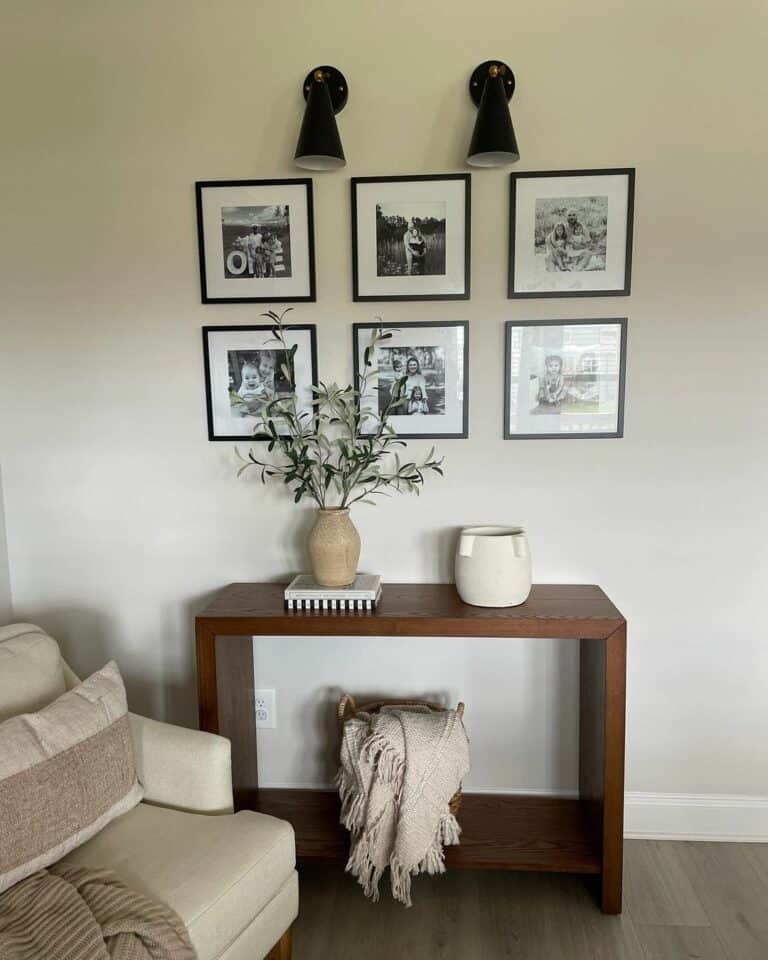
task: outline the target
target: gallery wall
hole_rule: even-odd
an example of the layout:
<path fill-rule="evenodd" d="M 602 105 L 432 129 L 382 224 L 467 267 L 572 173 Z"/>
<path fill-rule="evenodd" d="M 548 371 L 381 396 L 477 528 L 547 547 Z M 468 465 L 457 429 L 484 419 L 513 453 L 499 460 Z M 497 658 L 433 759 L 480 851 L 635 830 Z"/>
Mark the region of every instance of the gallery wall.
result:
<path fill-rule="evenodd" d="M 297 307 L 295 319 L 317 325 L 321 376 L 345 382 L 351 375 L 351 325 L 381 315 L 387 321 L 467 319 L 470 326 L 470 438 L 442 442 L 447 479 L 430 481 L 422 497 L 396 499 L 355 513 L 363 544 L 361 567 L 391 580 L 448 580 L 455 527 L 475 521 L 520 522 L 529 532 L 536 581 L 600 583 L 629 620 L 627 788 L 641 797 L 727 797 L 765 815 L 768 769 L 754 760 L 768 733 L 768 653 L 759 604 L 768 569 L 764 490 L 766 474 L 766 150 L 764 50 L 768 32 L 768 8 L 755 2 L 506 2 L 491 0 L 472 10 L 454 0 L 264 4 L 234 0 L 6 2 L 0 60 L 3 131 L 0 251 L 0 442 L 15 615 L 55 631 L 75 668 L 84 673 L 115 656 L 126 676 L 133 709 L 192 725 L 196 723 L 192 616 L 219 587 L 234 580 L 281 579 L 300 569 L 312 510 L 236 474 L 232 445 L 206 440 L 200 326 L 258 322 L 259 305 L 201 305 L 193 190 L 194 180 L 302 176 L 290 163 L 302 114 L 301 80 L 318 63 L 337 64 L 350 81 L 350 102 L 338 121 L 349 163 L 342 171 L 315 175 L 318 302 Z M 462 172 L 475 112 L 465 88 L 473 67 L 495 55 L 512 64 L 519 84 L 511 105 L 525 170 L 634 166 L 637 171 L 633 289 L 630 298 L 512 301 L 506 300 L 508 170 L 475 170 L 472 181 L 472 299 L 461 303 L 352 304 L 349 176 Z M 278 689 L 278 729 L 260 736 L 261 775 L 267 783 L 323 783 L 329 778 L 329 712 L 339 689 L 432 692 L 467 701 L 475 789 L 569 790 L 575 786 L 575 662 L 573 649 L 542 641 L 280 640 L 255 644 L 260 684 Z M 627 397 L 623 440 L 502 440 L 503 323 L 506 319 L 629 317 Z"/>

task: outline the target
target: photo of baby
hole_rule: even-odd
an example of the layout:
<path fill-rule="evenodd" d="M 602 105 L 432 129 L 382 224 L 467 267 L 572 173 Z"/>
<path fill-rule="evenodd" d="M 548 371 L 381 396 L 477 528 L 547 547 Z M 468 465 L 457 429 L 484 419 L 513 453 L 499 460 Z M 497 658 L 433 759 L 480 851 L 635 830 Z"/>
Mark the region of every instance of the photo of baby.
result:
<path fill-rule="evenodd" d="M 229 381 L 229 401 L 232 415 L 236 417 L 247 417 L 260 418 L 267 404 L 282 397 L 291 396 L 291 384 L 279 367 L 283 362 L 282 353 L 278 362 L 278 351 L 267 349 L 246 351 L 228 350 Z"/>

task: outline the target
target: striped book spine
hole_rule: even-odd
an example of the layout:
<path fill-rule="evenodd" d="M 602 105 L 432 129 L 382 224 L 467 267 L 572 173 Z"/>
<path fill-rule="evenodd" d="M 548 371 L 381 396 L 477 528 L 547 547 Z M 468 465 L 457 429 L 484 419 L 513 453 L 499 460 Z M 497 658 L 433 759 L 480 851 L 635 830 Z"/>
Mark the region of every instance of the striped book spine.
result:
<path fill-rule="evenodd" d="M 346 599 L 324 598 L 287 598 L 286 603 L 289 610 L 299 610 L 303 611 L 324 610 L 341 611 L 345 610 L 362 611 L 375 609 L 377 599 Z"/>

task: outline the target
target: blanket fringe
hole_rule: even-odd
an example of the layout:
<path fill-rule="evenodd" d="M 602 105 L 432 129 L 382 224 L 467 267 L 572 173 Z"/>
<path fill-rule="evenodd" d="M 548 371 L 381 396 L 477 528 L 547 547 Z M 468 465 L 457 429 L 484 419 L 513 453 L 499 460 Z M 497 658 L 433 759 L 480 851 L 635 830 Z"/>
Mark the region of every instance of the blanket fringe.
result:
<path fill-rule="evenodd" d="M 366 795 L 360 793 L 356 794 L 348 791 L 342 802 L 340 821 L 348 830 L 353 831 L 359 829 L 364 824 L 365 816 Z"/>
<path fill-rule="evenodd" d="M 357 790 L 353 779 L 345 774 L 342 767 L 336 775 L 335 784 L 339 792 L 341 803 L 341 809 L 340 822 L 350 831 L 357 829 L 363 825 L 365 817 L 365 805 L 366 797 L 364 793 Z"/>
<path fill-rule="evenodd" d="M 376 847 L 381 820 L 375 826 L 363 836 L 353 832 L 353 841 L 350 856 L 344 870 L 352 875 L 363 889 L 365 895 L 374 902 L 379 902 L 379 886 L 383 870 L 377 867 L 372 858 L 371 853 Z"/>
<path fill-rule="evenodd" d="M 412 906 L 411 891 L 411 875 L 409 870 L 402 864 L 394 853 L 393 853 L 390 859 L 391 885 L 392 895 L 394 899 L 402 903 L 408 908 Z"/>
<path fill-rule="evenodd" d="M 444 845 L 458 845 L 460 842 L 461 828 L 454 814 L 448 813 L 441 818 L 438 828 L 438 834 L 440 842 Z"/>
<path fill-rule="evenodd" d="M 424 873 L 431 875 L 438 875 L 446 872 L 443 846 L 459 844 L 461 829 L 454 815 L 449 813 L 440 818 L 433 841 L 422 860 L 409 871 L 393 853 L 390 859 L 392 897 L 408 907 L 412 906 L 411 891 L 411 877 Z"/>
<path fill-rule="evenodd" d="M 363 760 L 375 767 L 378 779 L 386 783 L 397 783 L 402 781 L 405 765 L 403 757 L 399 755 L 390 742 L 380 734 L 374 733 L 366 739 L 362 747 L 361 754 Z"/>

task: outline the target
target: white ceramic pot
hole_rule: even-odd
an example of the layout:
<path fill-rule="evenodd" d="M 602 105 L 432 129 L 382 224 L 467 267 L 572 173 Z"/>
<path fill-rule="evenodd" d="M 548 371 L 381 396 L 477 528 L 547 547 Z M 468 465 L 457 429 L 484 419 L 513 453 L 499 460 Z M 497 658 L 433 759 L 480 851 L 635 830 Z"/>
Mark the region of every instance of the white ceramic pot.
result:
<path fill-rule="evenodd" d="M 455 577 L 457 590 L 464 603 L 486 607 L 507 607 L 522 604 L 528 598 L 531 588 L 531 559 L 526 535 L 522 527 L 488 525 L 463 528 L 458 540 L 455 562 Z"/>

